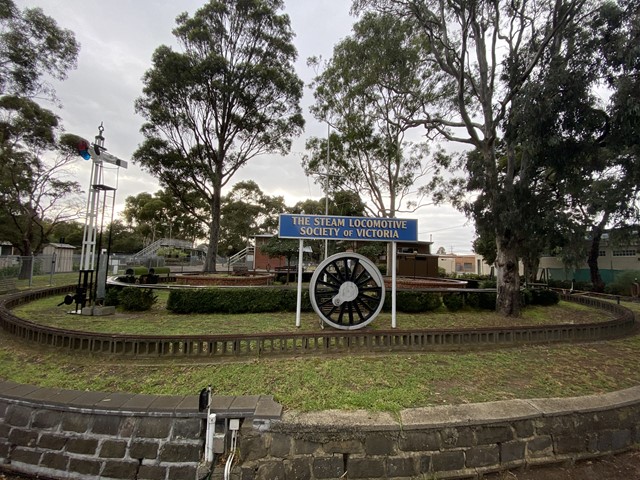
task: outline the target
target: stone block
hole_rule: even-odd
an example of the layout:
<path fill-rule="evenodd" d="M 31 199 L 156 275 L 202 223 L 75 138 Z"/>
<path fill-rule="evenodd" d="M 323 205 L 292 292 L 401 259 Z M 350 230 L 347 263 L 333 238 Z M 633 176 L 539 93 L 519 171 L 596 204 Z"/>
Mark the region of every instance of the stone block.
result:
<path fill-rule="evenodd" d="M 362 442 L 355 440 L 346 440 L 344 441 L 330 441 L 323 445 L 323 449 L 326 453 L 331 454 L 337 453 L 344 454 L 359 454 L 364 453 L 364 450 Z"/>
<path fill-rule="evenodd" d="M 516 461 L 523 461 L 525 458 L 526 442 L 522 440 L 514 440 L 516 441 L 507 442 L 500 444 L 500 457 L 501 463 L 506 464 Z"/>
<path fill-rule="evenodd" d="M 500 447 L 497 445 L 481 445 L 483 446 L 471 447 L 466 452 L 466 466 L 472 468 L 483 467 L 500 464 Z"/>
<path fill-rule="evenodd" d="M 102 415 L 96 417 L 91 428 L 91 431 L 96 434 L 101 435 L 117 436 L 119 434 L 121 421 L 121 417 L 117 416 Z"/>
<path fill-rule="evenodd" d="M 431 472 L 432 456 L 433 455 L 420 455 L 419 458 L 419 473 L 424 474 L 422 473 L 427 473 Z"/>
<path fill-rule="evenodd" d="M 80 454 L 87 455 L 94 455 L 98 446 L 98 440 L 89 438 L 71 438 L 67 441 L 66 448 L 67 452 Z"/>
<path fill-rule="evenodd" d="M 367 455 L 391 455 L 395 453 L 395 443 L 394 439 L 388 436 L 380 434 L 371 434 L 366 436 L 365 443 L 365 450 Z"/>
<path fill-rule="evenodd" d="M 141 441 L 133 441 L 129 448 L 129 457 L 136 459 L 153 459 L 157 458 L 159 445 L 157 443 Z"/>
<path fill-rule="evenodd" d="M 291 439 L 289 436 L 275 433 L 271 435 L 271 440 L 269 448 L 269 453 L 272 457 L 281 458 L 286 458 L 289 456 L 291 449 Z"/>
<path fill-rule="evenodd" d="M 311 459 L 308 457 L 306 458 L 294 458 L 289 461 L 285 461 L 285 480 L 311 480 L 311 472 L 310 463 Z"/>
<path fill-rule="evenodd" d="M 63 431 L 76 433 L 84 433 L 88 431 L 92 418 L 91 416 L 79 413 L 69 412 L 65 412 L 61 423 L 61 427 Z"/>
<path fill-rule="evenodd" d="M 63 453 L 57 452 L 44 452 L 40 461 L 40 466 L 53 470 L 66 471 L 68 466 L 69 460 L 68 456 Z"/>
<path fill-rule="evenodd" d="M 175 419 L 173 425 L 173 429 L 171 437 L 173 439 L 198 439 L 204 435 L 205 428 L 204 425 L 204 420 L 199 418 L 189 418 L 185 419 Z"/>
<path fill-rule="evenodd" d="M 10 456 L 11 446 L 9 442 L 2 439 L 0 439 L 0 464 L 5 463 L 4 461 Z"/>
<path fill-rule="evenodd" d="M 172 466 L 169 467 L 168 477 L 169 479 L 192 480 L 197 480 L 197 465 L 196 464 L 192 465 Z"/>
<path fill-rule="evenodd" d="M 5 418 L 4 423 L 11 426 L 20 427 L 28 427 L 30 422 L 31 416 L 33 411 L 31 408 L 19 405 L 9 405 L 5 413 Z"/>
<path fill-rule="evenodd" d="M 632 434 L 631 430 L 623 429 L 619 430 L 612 431 L 611 447 L 613 451 L 617 451 L 629 447 L 632 443 Z"/>
<path fill-rule="evenodd" d="M 167 468 L 163 466 L 151 465 L 144 465 L 144 464 L 140 466 L 137 477 L 137 480 L 165 480 L 167 471 Z"/>
<path fill-rule="evenodd" d="M 69 462 L 68 467 L 69 472 L 76 473 L 86 476 L 95 476 L 100 473 L 101 463 L 97 461 L 90 459 L 74 458 L 70 458 Z"/>
<path fill-rule="evenodd" d="M 418 459 L 411 457 L 390 457 L 386 459 L 386 465 L 387 477 L 391 478 L 396 477 L 409 478 L 413 478 L 420 474 L 419 462 Z"/>
<path fill-rule="evenodd" d="M 34 447 L 37 445 L 38 433 L 35 431 L 28 430 L 17 428 L 13 428 L 10 432 L 8 438 L 9 442 L 16 445 L 20 446 L 29 447 Z"/>
<path fill-rule="evenodd" d="M 11 453 L 11 463 L 21 463 L 38 466 L 39 465 L 42 453 L 38 451 L 32 449 L 20 447 L 15 447 Z"/>
<path fill-rule="evenodd" d="M 316 457 L 313 459 L 312 470 L 314 478 L 319 479 L 336 479 L 341 477 L 344 473 L 344 462 L 342 456 L 331 456 L 329 457 Z"/>
<path fill-rule="evenodd" d="M 293 443 L 292 450 L 294 455 L 308 455 L 313 454 L 317 452 L 321 445 L 320 443 L 310 441 L 302 439 L 293 439 Z"/>
<path fill-rule="evenodd" d="M 201 450 L 200 445 L 194 444 L 165 444 L 161 449 L 159 456 L 160 462 L 174 463 L 191 462 L 198 462 L 200 458 L 200 452 Z"/>
<path fill-rule="evenodd" d="M 456 451 L 445 451 L 432 454 L 431 462 L 432 468 L 434 472 L 460 470 L 464 468 L 465 464 L 465 458 L 464 453 L 461 449 Z"/>
<path fill-rule="evenodd" d="M 134 461 L 116 460 L 105 462 L 104 466 L 101 473 L 101 478 L 128 479 L 132 479 L 136 477 L 136 473 L 139 467 L 139 462 Z M 173 478 L 181 478 L 179 477 L 170 477 Z"/>
<path fill-rule="evenodd" d="M 124 458 L 126 451 L 127 446 L 127 442 L 122 440 L 105 440 L 100 447 L 100 452 L 99 454 L 100 458 Z"/>
<path fill-rule="evenodd" d="M 563 435 L 559 436 L 554 436 L 555 446 L 555 450 L 556 454 L 564 454 L 577 453 L 584 452 L 587 446 L 587 440 L 584 436 L 570 435 Z"/>
<path fill-rule="evenodd" d="M 12 427 L 11 426 L 4 423 L 0 423 L 0 438 L 7 438 Z"/>
<path fill-rule="evenodd" d="M 31 426 L 33 428 L 41 430 L 54 429 L 58 427 L 60 423 L 62 416 L 61 412 L 46 410 L 39 410 L 34 413 Z"/>
<path fill-rule="evenodd" d="M 370 458 L 349 458 L 347 465 L 348 478 L 385 478 L 385 465 L 383 459 L 368 457 Z"/>
<path fill-rule="evenodd" d="M 171 419 L 167 418 L 158 418 L 151 417 L 147 418 L 140 418 L 136 430 L 136 436 L 142 438 L 168 438 L 172 427 Z"/>
<path fill-rule="evenodd" d="M 527 442 L 527 457 L 532 458 L 547 457 L 553 455 L 553 444 L 551 436 L 539 436 Z"/>
<path fill-rule="evenodd" d="M 261 479 L 278 480 L 285 480 L 285 469 L 284 465 L 282 461 L 269 461 L 265 462 L 261 462 L 256 473 L 257 478 Z"/>
<path fill-rule="evenodd" d="M 50 433 L 44 433 L 40 435 L 37 444 L 38 448 L 50 450 L 62 450 L 66 444 L 68 437 L 56 434 Z"/>
<path fill-rule="evenodd" d="M 258 436 L 242 437 L 241 435 L 239 442 L 239 448 L 242 453 L 242 458 L 244 462 L 247 462 L 261 459 L 267 456 L 266 436 Z"/>
<path fill-rule="evenodd" d="M 519 438 L 528 438 L 533 436 L 535 432 L 534 424 L 532 420 L 522 420 L 513 422 L 513 427 L 515 431 L 516 436 Z"/>
<path fill-rule="evenodd" d="M 8 403 L 4 401 L 0 401 L 0 418 L 4 418 L 5 416 L 6 411 L 8 407 Z"/>
<path fill-rule="evenodd" d="M 439 451 L 442 443 L 439 434 L 436 432 L 407 432 L 399 439 L 398 444 L 400 450 L 409 452 L 430 451 Z"/>
<path fill-rule="evenodd" d="M 510 426 L 506 425 L 502 426 L 481 426 L 475 430 L 476 441 L 478 445 L 487 445 L 500 443 L 514 440 L 514 434 Z"/>
<path fill-rule="evenodd" d="M 137 420 L 135 417 L 126 417 L 122 419 L 120 427 L 119 436 L 123 438 L 128 438 L 132 436 L 136 428 Z"/>
<path fill-rule="evenodd" d="M 445 428 L 440 431 L 443 445 L 450 448 L 453 447 L 469 447 L 474 445 L 474 435 L 472 429 L 468 427 L 455 427 L 453 428 Z"/>

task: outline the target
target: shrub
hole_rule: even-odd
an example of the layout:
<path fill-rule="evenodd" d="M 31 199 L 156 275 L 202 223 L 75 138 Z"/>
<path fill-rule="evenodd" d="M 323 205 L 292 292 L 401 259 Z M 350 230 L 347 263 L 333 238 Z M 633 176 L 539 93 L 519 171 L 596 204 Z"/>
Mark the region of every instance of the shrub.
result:
<path fill-rule="evenodd" d="M 636 271 L 626 271 L 619 273 L 615 277 L 615 281 L 605 287 L 605 293 L 616 295 L 624 295 L 626 296 L 631 295 L 631 287 L 632 283 L 637 282 L 640 277 L 640 272 Z"/>
<path fill-rule="evenodd" d="M 449 311 L 457 311 L 463 308 L 465 303 L 463 295 L 458 293 L 445 293 L 442 297 L 443 302 L 446 307 Z"/>
<path fill-rule="evenodd" d="M 297 293 L 294 289 L 266 288 L 235 288 L 231 289 L 219 288 L 208 288 L 206 289 L 195 289 L 171 290 L 167 304 L 167 309 L 175 313 L 227 313 L 231 314 L 285 311 L 295 311 L 297 303 Z M 308 292 L 304 291 L 302 299 L 302 311 L 310 311 L 311 307 Z"/>
<path fill-rule="evenodd" d="M 123 289 L 118 295 L 118 300 L 119 304 L 124 310 L 131 311 L 145 311 L 150 309 L 156 302 L 157 298 L 152 289 L 146 289 L 130 287 Z"/>
<path fill-rule="evenodd" d="M 495 310 L 496 306 L 496 300 L 497 294 L 493 292 L 481 292 L 477 293 L 467 293 L 467 305 L 473 308 L 487 310 Z"/>
<path fill-rule="evenodd" d="M 560 298 L 558 293 L 552 290 L 544 289 L 535 289 L 531 291 L 531 305 L 538 305 L 547 306 L 554 305 L 558 303 Z"/>
<path fill-rule="evenodd" d="M 408 313 L 417 313 L 431 311 L 438 309 L 442 304 L 442 299 L 440 294 L 427 292 L 413 291 L 408 290 L 406 291 L 398 291 L 396 295 L 397 306 L 397 310 Z M 384 309 L 386 311 L 391 311 L 391 293 L 389 290 L 386 294 Z"/>

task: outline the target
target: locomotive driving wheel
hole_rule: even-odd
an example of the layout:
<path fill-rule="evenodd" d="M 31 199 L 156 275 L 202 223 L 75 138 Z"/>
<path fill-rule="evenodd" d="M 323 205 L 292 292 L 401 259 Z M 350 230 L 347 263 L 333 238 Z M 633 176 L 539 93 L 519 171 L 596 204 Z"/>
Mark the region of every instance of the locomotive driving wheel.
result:
<path fill-rule="evenodd" d="M 380 272 L 372 262 L 362 255 L 348 252 L 334 255 L 324 260 L 316 269 L 311 279 L 310 286 L 310 298 L 313 308 L 325 323 L 336 328 L 346 330 L 353 330 L 361 328 L 372 322 L 382 309 L 385 292 L 383 278 Z"/>

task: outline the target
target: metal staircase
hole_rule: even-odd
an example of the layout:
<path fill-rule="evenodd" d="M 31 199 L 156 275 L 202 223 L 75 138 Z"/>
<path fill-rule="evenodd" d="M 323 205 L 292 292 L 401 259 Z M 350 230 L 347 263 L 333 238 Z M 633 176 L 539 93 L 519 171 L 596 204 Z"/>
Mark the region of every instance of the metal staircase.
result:
<path fill-rule="evenodd" d="M 251 256 L 253 258 L 255 247 L 250 245 L 245 248 L 232 256 L 227 260 L 228 265 L 234 265 L 242 262 L 247 263 L 247 257 Z"/>
<path fill-rule="evenodd" d="M 193 249 L 193 243 L 189 241 L 171 238 L 161 238 L 152 243 L 138 252 L 133 256 L 134 258 L 145 257 L 151 256 L 156 254 L 159 249 L 167 247 L 171 247 L 189 249 Z"/>

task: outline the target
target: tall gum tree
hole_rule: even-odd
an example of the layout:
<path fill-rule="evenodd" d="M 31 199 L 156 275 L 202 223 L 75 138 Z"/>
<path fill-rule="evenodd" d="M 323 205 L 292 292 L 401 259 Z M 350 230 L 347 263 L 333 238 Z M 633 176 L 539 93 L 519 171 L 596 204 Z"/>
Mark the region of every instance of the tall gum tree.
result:
<path fill-rule="evenodd" d="M 189 209 L 189 199 L 195 195 L 207 202 L 206 215 L 199 209 L 190 209 L 192 214 L 209 226 L 209 242 L 204 271 L 215 271 L 220 229 L 221 191 L 235 173 L 257 155 L 268 153 L 288 153 L 292 137 L 301 134 L 304 123 L 299 105 L 303 85 L 293 68 L 297 53 L 292 41 L 293 36 L 288 15 L 277 13 L 284 6 L 281 0 L 209 1 L 190 18 L 186 13 L 179 16 L 173 33 L 183 51 L 177 52 L 166 46 L 160 46 L 153 55 L 153 67 L 145 73 L 143 95 L 136 101 L 136 111 L 147 120 L 142 129 L 145 140 L 134 155 L 134 160 L 155 176 Z"/>
<path fill-rule="evenodd" d="M 584 6 L 586 0 L 545 0 L 538 2 L 522 0 L 516 2 L 453 0 L 354 0 L 353 11 L 359 12 L 369 9 L 393 14 L 414 24 L 425 37 L 430 48 L 427 61 L 438 67 L 444 75 L 442 88 L 452 88 L 455 93 L 443 101 L 426 104 L 413 123 L 438 131 L 447 140 L 465 144 L 477 150 L 479 165 L 470 172 L 482 172 L 483 181 L 477 183 L 484 206 L 482 214 L 490 222 L 495 233 L 497 278 L 497 311 L 507 316 L 520 315 L 518 256 L 517 236 L 514 231 L 522 219 L 518 216 L 516 185 L 519 182 L 514 145 L 506 145 L 506 159 L 499 158 L 496 149 L 510 106 L 552 42 Z"/>
<path fill-rule="evenodd" d="M 415 34 L 413 26 L 391 15 L 368 12 L 354 25 L 352 34 L 334 47 L 332 58 L 323 66 L 318 58 L 310 59 L 310 63 L 324 70 L 313 80 L 315 103 L 310 110 L 317 119 L 329 123 L 333 130 L 328 139 L 312 138 L 307 141 L 306 148 L 310 153 L 302 162 L 308 174 L 317 175 L 319 184 L 328 185 L 333 191 L 343 189 L 356 193 L 367 201 L 365 207 L 369 214 L 381 217 L 395 217 L 398 212 L 415 211 L 438 180 L 440 166 L 430 151 L 426 142 L 411 142 L 409 131 L 416 127 L 410 123 L 434 92 L 430 87 L 438 76 L 424 61 L 423 37 Z"/>

